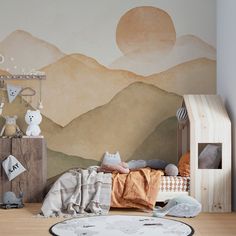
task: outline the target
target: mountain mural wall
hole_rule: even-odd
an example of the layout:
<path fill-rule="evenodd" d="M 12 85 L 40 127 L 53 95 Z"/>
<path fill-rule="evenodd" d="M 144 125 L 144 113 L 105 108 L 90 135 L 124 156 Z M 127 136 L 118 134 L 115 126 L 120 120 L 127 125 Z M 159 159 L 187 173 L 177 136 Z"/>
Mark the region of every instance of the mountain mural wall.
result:
<path fill-rule="evenodd" d="M 123 160 L 127 161 L 133 159 L 164 159 L 172 163 L 177 163 L 177 121 L 175 117 L 176 111 L 182 104 L 182 94 L 210 94 L 216 92 L 216 51 L 214 47 L 197 36 L 190 34 L 179 35 L 175 28 L 175 24 L 170 14 L 160 8 L 152 6 L 141 6 L 128 9 L 117 20 L 115 32 L 116 46 L 120 51 L 122 55 L 105 65 L 94 58 L 77 51 L 73 53 L 66 53 L 55 45 L 40 38 L 23 29 L 18 29 L 5 36 L 0 43 L 0 75 L 20 74 L 29 73 L 33 70 L 44 71 L 47 79 L 40 85 L 38 81 L 5 81 L 5 82 L 35 89 L 36 95 L 30 99 L 17 97 L 12 104 L 7 103 L 7 94 L 4 87 L 0 89 L 0 98 L 5 104 L 2 115 L 18 115 L 18 124 L 24 132 L 27 126 L 24 121 L 24 115 L 27 109 L 37 107 L 41 85 L 41 88 L 44 107 L 42 111 L 43 119 L 41 126 L 42 132 L 47 141 L 48 149 L 48 178 L 52 178 L 72 167 L 85 167 L 99 164 L 105 151 L 112 152 L 119 151 Z M 2 127 L 4 120 L 1 116 L 0 125 Z"/>

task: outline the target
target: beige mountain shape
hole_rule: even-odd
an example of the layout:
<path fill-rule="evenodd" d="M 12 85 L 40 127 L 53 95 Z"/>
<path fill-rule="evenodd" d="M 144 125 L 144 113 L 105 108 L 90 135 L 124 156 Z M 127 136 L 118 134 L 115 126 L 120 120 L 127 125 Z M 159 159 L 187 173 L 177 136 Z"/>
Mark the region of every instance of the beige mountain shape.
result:
<path fill-rule="evenodd" d="M 180 96 L 162 90 L 154 86 L 140 82 L 136 82 L 126 88 L 119 93 L 107 104 L 97 108 L 73 120 L 70 124 L 63 128 L 44 116 L 41 124 L 42 134 L 46 137 L 48 148 L 64 154 L 63 161 L 66 156 L 77 157 L 96 161 L 100 161 L 106 149 L 111 152 L 120 151 L 123 160 L 129 159 L 131 155 L 153 131 L 157 125 L 165 120 L 169 117 L 175 115 L 176 110 L 180 105 L 182 101 Z M 27 110 L 32 108 L 26 106 L 26 103 L 18 97 L 11 104 L 7 103 L 3 111 L 3 115 L 18 115 L 17 123 L 25 133 L 27 126 L 24 120 L 24 116 Z M 2 127 L 4 123 L 4 119 L 1 116 L 0 125 Z M 56 174 L 51 170 L 51 175 Z M 61 168 L 55 171 L 61 172 Z M 3 96 L 3 91 L 1 91 L 1 96 Z M 5 91 L 4 96 L 7 96 Z M 72 162 L 75 163 L 73 158 Z"/>
<path fill-rule="evenodd" d="M 164 72 L 147 77 L 143 77 L 127 71 L 117 70 L 111 70 L 101 65 L 95 60 L 86 56 L 78 54 L 74 54 L 64 57 L 55 63 L 42 69 L 47 73 L 47 79 L 42 82 L 42 91 L 44 107 L 43 114 L 56 123 L 63 127 L 70 123 L 74 119 L 91 110 L 107 103 L 119 92 L 133 82 L 140 81 L 154 85 L 164 90 L 173 92 L 180 95 L 187 94 L 208 94 L 216 92 L 216 62 L 208 59 L 202 58 L 187 62 L 176 66 Z M 31 86 L 37 91 L 37 95 L 33 97 L 33 101 L 32 106 L 36 108 L 39 98 L 39 81 L 18 81 L 13 83 L 23 86 Z"/>
<path fill-rule="evenodd" d="M 170 163 L 177 164 L 177 121 L 176 117 L 171 117 L 158 124 L 155 129 L 134 152 L 129 159 L 132 160 L 137 159 L 135 160 L 143 159 L 150 160 L 155 159 L 164 160 Z"/>
<path fill-rule="evenodd" d="M 47 42 L 37 38 L 25 31 L 21 30 L 16 30 L 6 37 L 0 44 L 0 54 L 4 56 L 5 59 L 3 64 L 0 64 L 0 69 L 9 70 L 9 72 L 13 74 L 17 74 L 28 73 L 33 69 L 37 70 L 56 61 L 65 55 L 65 54 L 60 51 L 57 47 Z"/>
<path fill-rule="evenodd" d="M 75 119 L 64 128 L 53 126 L 49 127 L 45 122 L 42 127 L 50 149 L 59 151 L 68 155 L 73 155 L 100 161 L 106 149 L 111 152 L 120 151 L 123 160 L 127 160 L 131 155 L 153 131 L 158 124 L 169 117 L 174 115 L 182 100 L 180 96 L 162 90 L 154 86 L 139 82 L 137 82 L 130 85 L 119 93 L 107 104 L 90 111 Z"/>
<path fill-rule="evenodd" d="M 47 77 L 42 83 L 43 99 L 44 105 L 43 114 L 55 122 L 63 127 L 67 125 L 72 120 L 89 111 L 110 101 L 114 95 L 138 79 L 143 78 L 126 71 L 110 70 L 102 66 L 93 59 L 79 54 L 73 54 L 64 57 L 55 63 L 41 69 L 46 73 Z M 39 87 L 39 83 L 34 81 L 24 81 L 18 83 L 33 87 L 38 93 Z M 32 105 L 36 107 L 38 102 L 39 96 L 34 96 Z"/>
<path fill-rule="evenodd" d="M 109 65 L 109 68 L 114 69 L 118 69 L 127 70 L 136 73 L 140 75 L 147 76 L 153 74 L 162 72 L 177 65 L 193 60 L 200 58 L 207 58 L 211 60 L 216 60 L 216 52 L 215 48 L 208 44 L 204 41 L 197 37 L 192 35 L 184 35 L 177 38 L 176 42 L 173 48 L 170 52 L 166 54 L 160 55 L 160 51 L 155 51 L 144 53 L 136 52 L 132 52 L 123 56 L 119 58 Z"/>
<path fill-rule="evenodd" d="M 156 86 L 164 90 L 182 95 L 187 94 L 216 94 L 216 61 L 202 58 L 198 59 L 178 65 L 164 72 L 150 76 L 145 79 L 145 82 Z"/>
<path fill-rule="evenodd" d="M 119 92 L 130 84 L 139 81 L 152 84 L 165 90 L 177 93 L 181 95 L 185 94 L 194 93 L 207 94 L 216 92 L 216 65 L 215 61 L 202 58 L 181 64 L 164 72 L 147 77 L 143 77 L 127 71 L 117 70 L 112 70 L 108 69 L 92 59 L 79 54 L 72 54 L 63 58 L 51 65 L 42 69 L 47 74 L 47 78 L 42 84 L 44 108 L 42 111 L 44 115 L 63 127 L 74 119 L 87 112 L 95 108 L 103 105 L 107 103 Z M 25 86 L 32 86 L 38 92 L 39 86 L 38 82 L 25 81 Z M 35 107 L 38 102 L 38 96 L 34 96 L 32 105 Z M 63 110 L 67 112 L 58 112 Z"/>
<path fill-rule="evenodd" d="M 70 56 L 75 59 L 76 59 L 80 62 L 87 66 L 88 67 L 92 69 L 96 69 L 100 71 L 107 71 L 107 68 L 104 66 L 100 64 L 94 59 L 90 57 L 86 56 L 82 54 L 74 53 L 76 54 L 71 54 Z"/>

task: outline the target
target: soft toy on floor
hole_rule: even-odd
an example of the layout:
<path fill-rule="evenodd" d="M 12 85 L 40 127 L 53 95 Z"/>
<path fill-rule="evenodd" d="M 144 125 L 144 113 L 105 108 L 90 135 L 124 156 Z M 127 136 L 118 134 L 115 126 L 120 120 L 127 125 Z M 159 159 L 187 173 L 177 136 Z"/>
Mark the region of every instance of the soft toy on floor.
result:
<path fill-rule="evenodd" d="M 3 204 L 1 204 L 1 208 L 9 209 L 12 208 L 20 208 L 24 207 L 23 200 L 23 194 L 21 191 L 19 197 L 16 197 L 15 193 L 13 192 L 8 191 L 3 194 Z"/>
<path fill-rule="evenodd" d="M 25 120 L 28 125 L 26 132 L 26 135 L 29 136 L 38 136 L 41 132 L 41 128 L 40 130 L 39 124 L 41 123 L 42 119 L 42 117 L 39 110 L 34 111 L 30 110 L 27 110 L 27 112 L 25 116 Z"/>
<path fill-rule="evenodd" d="M 194 217 L 198 215 L 201 211 L 202 206 L 201 205 L 197 200 L 189 196 L 178 196 L 180 197 L 176 197 L 168 201 L 168 202 L 163 208 L 159 207 L 156 208 L 153 213 L 153 216 L 158 217 L 163 217 L 166 215 L 180 217 Z"/>
<path fill-rule="evenodd" d="M 5 118 L 6 122 L 5 120 L 5 125 L 3 127 L 1 131 L 0 136 L 5 136 L 10 137 L 14 136 L 17 132 L 17 131 L 21 131 L 20 130 L 17 124 L 16 123 L 17 116 L 6 116 Z"/>

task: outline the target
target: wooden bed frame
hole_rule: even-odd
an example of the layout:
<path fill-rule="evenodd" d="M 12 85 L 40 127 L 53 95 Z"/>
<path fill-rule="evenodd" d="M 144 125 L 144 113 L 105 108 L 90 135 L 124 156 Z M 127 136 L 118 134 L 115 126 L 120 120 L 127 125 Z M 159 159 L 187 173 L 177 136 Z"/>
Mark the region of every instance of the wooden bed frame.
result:
<path fill-rule="evenodd" d="M 187 110 L 189 119 L 185 126 L 177 131 L 178 137 L 178 159 L 188 150 L 190 150 L 190 190 L 189 195 L 197 199 L 202 205 L 202 212 L 231 212 L 231 123 L 225 108 L 221 99 L 218 95 L 184 95 L 183 105 Z M 201 145 L 211 144 L 221 145 L 221 168 L 215 169 L 200 169 L 198 166 L 198 159 Z M 181 195 L 188 195 L 188 192 L 160 192 L 157 197 L 157 201 L 163 201 Z"/>
<path fill-rule="evenodd" d="M 183 107 L 184 105 L 187 109 L 189 120 L 183 130 L 178 129 L 178 157 L 179 157 L 188 150 L 190 150 L 190 195 L 198 200 L 202 205 L 203 212 L 231 212 L 231 123 L 226 110 L 219 95 L 184 95 Z M 217 169 L 200 169 L 198 165 L 198 159 L 201 145 L 206 145 L 209 144 L 221 145 L 221 167 Z"/>

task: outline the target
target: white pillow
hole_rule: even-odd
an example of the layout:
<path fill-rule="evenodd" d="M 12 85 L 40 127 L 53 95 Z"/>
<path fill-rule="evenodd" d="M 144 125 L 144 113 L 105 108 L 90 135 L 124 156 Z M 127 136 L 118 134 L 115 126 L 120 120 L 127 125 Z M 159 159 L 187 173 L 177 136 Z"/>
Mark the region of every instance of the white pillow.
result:
<path fill-rule="evenodd" d="M 208 144 L 202 151 L 199 156 L 198 163 L 200 169 L 218 169 L 221 160 L 221 156 L 220 147 L 216 145 Z"/>
<path fill-rule="evenodd" d="M 107 151 L 106 151 L 103 158 L 102 165 L 115 165 L 121 163 L 121 160 L 120 155 L 118 151 L 114 154 L 112 154 Z"/>

